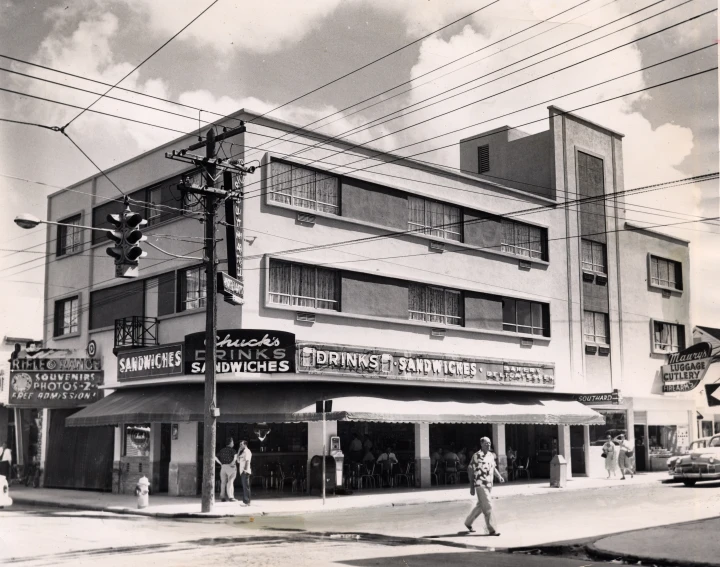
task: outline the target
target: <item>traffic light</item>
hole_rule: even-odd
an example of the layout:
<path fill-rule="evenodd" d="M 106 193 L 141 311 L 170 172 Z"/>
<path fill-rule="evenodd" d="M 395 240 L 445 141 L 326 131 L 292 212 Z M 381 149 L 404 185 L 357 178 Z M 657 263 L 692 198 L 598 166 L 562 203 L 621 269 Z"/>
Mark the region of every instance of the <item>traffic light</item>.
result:
<path fill-rule="evenodd" d="M 147 225 L 147 221 L 138 213 L 131 211 L 128 204 L 122 214 L 108 214 L 107 219 L 116 229 L 107 231 L 108 237 L 116 244 L 106 249 L 108 254 L 115 259 L 115 277 L 134 278 L 139 276 L 139 259 L 148 255 L 140 248 L 139 243 L 148 239 L 142 233 L 140 229 Z"/>

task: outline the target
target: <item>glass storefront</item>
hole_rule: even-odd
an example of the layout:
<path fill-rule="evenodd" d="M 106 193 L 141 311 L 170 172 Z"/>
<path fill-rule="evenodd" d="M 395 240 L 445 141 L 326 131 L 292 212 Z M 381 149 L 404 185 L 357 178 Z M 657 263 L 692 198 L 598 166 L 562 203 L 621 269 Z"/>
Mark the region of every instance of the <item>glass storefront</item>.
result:
<path fill-rule="evenodd" d="M 591 425 L 589 429 L 591 446 L 601 446 L 605 443 L 607 435 L 610 435 L 613 439 L 621 434 L 627 435 L 627 417 L 625 411 L 596 409 L 596 411 L 605 417 L 606 423 L 603 425 Z"/>
<path fill-rule="evenodd" d="M 676 453 L 678 448 L 677 441 L 677 425 L 668 426 L 650 425 L 648 428 L 648 437 L 650 457 L 669 457 Z"/>

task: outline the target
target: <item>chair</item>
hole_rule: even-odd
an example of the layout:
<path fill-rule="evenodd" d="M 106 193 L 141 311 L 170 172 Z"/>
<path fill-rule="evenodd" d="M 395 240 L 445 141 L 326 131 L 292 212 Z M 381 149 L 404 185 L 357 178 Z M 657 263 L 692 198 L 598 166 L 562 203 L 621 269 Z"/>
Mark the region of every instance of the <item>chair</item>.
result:
<path fill-rule="evenodd" d="M 411 468 L 411 464 L 412 463 L 408 462 L 405 469 L 405 472 L 399 472 L 394 475 L 394 481 L 396 486 L 400 485 L 399 481 L 402 477 L 406 479 L 406 485 L 410 488 Z"/>
<path fill-rule="evenodd" d="M 521 474 L 525 475 L 527 479 L 531 479 L 530 464 L 530 459 L 528 456 L 524 461 L 519 457 L 520 464 L 516 464 L 514 472 L 514 478 L 517 479 Z"/>
<path fill-rule="evenodd" d="M 450 480 L 453 481 L 452 484 L 457 484 L 458 466 L 458 461 L 456 460 L 450 463 L 446 462 L 445 463 L 444 480 L 444 484 L 451 484 Z"/>
<path fill-rule="evenodd" d="M 458 466 L 457 477 L 457 482 L 460 483 L 460 479 L 461 475 L 465 475 L 467 481 L 469 484 L 469 472 L 467 467 L 464 469 L 459 469 L 459 467 Z"/>
<path fill-rule="evenodd" d="M 375 481 L 374 474 L 375 464 L 372 465 L 372 469 L 368 468 L 369 467 L 365 464 L 362 466 L 365 470 L 364 474 L 360 475 L 358 483 L 358 489 L 362 489 L 363 479 L 368 479 L 372 486 L 372 488 L 375 488 Z"/>
<path fill-rule="evenodd" d="M 277 464 L 277 479 L 276 477 L 277 488 L 278 491 L 284 491 L 285 484 L 289 481 L 291 484 L 291 491 L 295 492 L 297 488 L 297 481 L 295 477 L 291 475 L 285 475 L 281 465 Z"/>
<path fill-rule="evenodd" d="M 394 486 L 393 477 L 393 468 L 395 464 L 388 461 L 382 461 L 381 465 L 382 469 L 382 479 L 386 481 L 386 486 L 392 487 Z"/>
<path fill-rule="evenodd" d="M 433 466 L 430 474 L 431 480 L 431 485 L 432 483 L 433 476 L 435 479 L 435 484 L 439 486 L 438 471 L 439 461 L 436 461 L 435 465 Z"/>

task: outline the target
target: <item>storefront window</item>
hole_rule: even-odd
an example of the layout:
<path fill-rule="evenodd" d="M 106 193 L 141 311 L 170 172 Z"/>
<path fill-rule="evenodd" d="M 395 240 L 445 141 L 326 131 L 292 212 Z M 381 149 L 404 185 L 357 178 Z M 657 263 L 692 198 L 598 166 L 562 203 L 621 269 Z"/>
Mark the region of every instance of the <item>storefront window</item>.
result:
<path fill-rule="evenodd" d="M 590 444 L 594 446 L 601 446 L 605 443 L 607 435 L 611 435 L 613 439 L 620 434 L 627 434 L 626 412 L 622 411 L 602 410 L 598 408 L 597 412 L 604 416 L 606 421 L 605 425 L 592 425 L 589 427 L 590 437 Z"/>
<path fill-rule="evenodd" d="M 124 456 L 129 457 L 148 457 L 150 453 L 150 433 L 151 429 L 150 424 L 138 424 L 134 425 L 126 425 L 124 433 Z"/>
<path fill-rule="evenodd" d="M 650 457 L 661 456 L 670 456 L 676 452 L 677 448 L 677 426 L 648 426 L 648 433 Z"/>
<path fill-rule="evenodd" d="M 713 435 L 713 422 L 708 420 L 703 420 L 701 423 L 701 432 L 700 437 L 708 437 Z"/>

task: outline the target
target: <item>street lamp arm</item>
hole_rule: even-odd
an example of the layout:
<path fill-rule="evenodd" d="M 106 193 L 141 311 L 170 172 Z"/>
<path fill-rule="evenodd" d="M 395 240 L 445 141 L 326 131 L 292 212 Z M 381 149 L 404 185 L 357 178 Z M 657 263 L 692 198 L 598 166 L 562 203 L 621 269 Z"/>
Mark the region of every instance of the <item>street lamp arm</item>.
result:
<path fill-rule="evenodd" d="M 70 226 L 78 228 L 103 232 L 108 232 L 108 229 L 103 229 L 95 227 L 51 221 L 42 220 L 29 214 L 25 213 L 15 217 L 14 222 L 20 227 L 26 229 L 31 229 L 36 227 L 40 224 L 44 224 L 62 226 Z"/>

